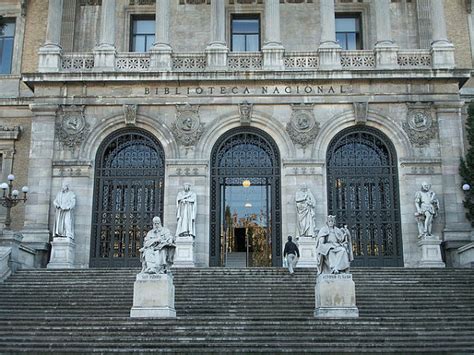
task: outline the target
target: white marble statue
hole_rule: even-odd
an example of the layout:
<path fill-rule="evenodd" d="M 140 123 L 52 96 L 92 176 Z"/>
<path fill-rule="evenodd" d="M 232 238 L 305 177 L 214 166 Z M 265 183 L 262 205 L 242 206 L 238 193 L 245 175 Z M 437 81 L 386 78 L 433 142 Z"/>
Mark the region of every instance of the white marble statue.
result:
<path fill-rule="evenodd" d="M 153 229 L 149 231 L 144 239 L 143 246 L 140 250 L 140 259 L 142 263 L 142 269 L 141 273 L 156 274 L 169 274 L 171 266 L 173 265 L 176 246 L 175 243 L 175 239 L 167 228 L 163 227 L 161 223 L 161 219 L 158 217 L 153 217 Z"/>
<path fill-rule="evenodd" d="M 180 236 L 191 236 L 195 237 L 196 233 L 195 232 L 196 204 L 196 194 L 191 189 L 191 184 L 185 182 L 184 189 L 178 193 L 176 201 L 177 209 L 177 226 L 175 235 L 179 237 Z"/>
<path fill-rule="evenodd" d="M 329 215 L 327 218 L 326 226 L 322 227 L 318 234 L 316 244 L 316 254 L 318 275 L 321 274 L 338 274 L 342 272 L 349 273 L 350 263 L 353 259 L 352 244 L 350 232 L 345 225 L 344 228 L 339 228 L 335 226 L 336 221 L 334 216 Z"/>
<path fill-rule="evenodd" d="M 304 185 L 296 192 L 295 203 L 296 201 L 297 219 L 297 226 L 296 237 L 297 241 L 300 237 L 315 237 L 315 199 L 313 195 L 306 185 Z"/>
<path fill-rule="evenodd" d="M 69 190 L 68 184 L 64 184 L 61 191 L 57 195 L 53 203 L 56 209 L 55 220 L 53 235 L 55 237 L 68 237 L 74 240 L 74 218 L 73 211 L 75 207 L 76 203 L 76 197 L 74 193 Z"/>
<path fill-rule="evenodd" d="M 431 185 L 424 181 L 421 186 L 421 190 L 416 192 L 415 197 L 415 204 L 416 208 L 415 217 L 417 221 L 419 234 L 418 237 L 420 238 L 430 236 L 432 235 L 432 230 L 433 218 L 437 216 L 438 211 L 439 207 L 439 202 L 437 198 L 435 193 L 431 189 Z"/>

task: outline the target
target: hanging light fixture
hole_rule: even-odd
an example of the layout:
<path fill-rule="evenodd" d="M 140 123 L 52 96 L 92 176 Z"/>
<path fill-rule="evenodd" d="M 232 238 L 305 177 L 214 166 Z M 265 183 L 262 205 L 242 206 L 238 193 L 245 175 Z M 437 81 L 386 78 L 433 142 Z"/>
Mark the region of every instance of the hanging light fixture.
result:
<path fill-rule="evenodd" d="M 246 179 L 244 181 L 243 179 L 242 185 L 245 189 L 246 188 L 250 187 L 251 183 L 250 180 Z"/>
<path fill-rule="evenodd" d="M 244 205 L 245 208 L 251 208 L 252 206 L 252 205 L 248 199 L 248 187 L 250 187 L 251 183 L 249 179 L 245 179 L 244 181 L 243 179 L 242 185 L 245 189 L 245 193 L 246 201 Z"/>

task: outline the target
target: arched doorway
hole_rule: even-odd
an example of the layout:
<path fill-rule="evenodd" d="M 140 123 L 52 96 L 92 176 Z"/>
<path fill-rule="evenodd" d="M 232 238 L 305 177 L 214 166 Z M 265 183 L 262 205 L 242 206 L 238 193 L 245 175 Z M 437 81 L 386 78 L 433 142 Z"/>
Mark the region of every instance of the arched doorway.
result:
<path fill-rule="evenodd" d="M 158 140 L 146 131 L 139 129 L 123 129 L 115 132 L 106 138 L 99 148 L 96 157 L 92 219 L 90 267 L 116 267 L 139 266 L 139 250 L 146 232 L 151 229 L 153 216 L 163 217 L 164 165 L 164 152 Z"/>
<path fill-rule="evenodd" d="M 351 231 L 354 255 L 353 266 L 403 266 L 401 230 L 399 200 L 399 188 L 396 153 L 392 143 L 384 134 L 375 129 L 368 127 L 352 127 L 342 131 L 331 141 L 327 153 L 327 173 L 328 213 L 337 216 L 337 223 L 341 225 L 346 224 Z"/>
<path fill-rule="evenodd" d="M 281 266 L 281 209 L 280 186 L 280 156 L 278 148 L 273 140 L 267 133 L 252 127 L 239 127 L 229 131 L 216 142 L 211 153 L 210 239 L 210 266 Z"/>

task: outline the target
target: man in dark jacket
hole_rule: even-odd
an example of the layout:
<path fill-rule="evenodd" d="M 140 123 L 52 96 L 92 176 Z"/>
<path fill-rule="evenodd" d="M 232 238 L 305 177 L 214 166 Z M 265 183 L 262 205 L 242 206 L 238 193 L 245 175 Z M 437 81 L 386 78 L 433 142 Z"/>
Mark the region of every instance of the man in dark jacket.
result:
<path fill-rule="evenodd" d="M 293 242 L 292 241 L 292 236 L 288 236 L 288 240 L 285 245 L 284 252 L 284 257 L 286 257 L 289 273 L 292 274 L 294 273 L 294 268 L 296 267 L 297 261 L 300 256 L 299 250 L 297 245 Z"/>

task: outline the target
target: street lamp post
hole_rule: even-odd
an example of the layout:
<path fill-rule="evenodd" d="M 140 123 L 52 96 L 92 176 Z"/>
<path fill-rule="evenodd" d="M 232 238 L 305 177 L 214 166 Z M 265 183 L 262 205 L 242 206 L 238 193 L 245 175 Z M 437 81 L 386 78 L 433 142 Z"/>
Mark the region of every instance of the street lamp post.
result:
<path fill-rule="evenodd" d="M 13 189 L 13 181 L 15 180 L 15 176 L 11 173 L 8 177 L 8 183 L 1 183 L 0 187 L 3 191 L 3 195 L 0 199 L 2 207 L 3 205 L 6 209 L 5 227 L 6 231 L 10 229 L 11 221 L 11 208 L 17 205 L 20 201 L 27 202 L 27 194 L 29 190 L 27 186 L 22 186 L 23 197 L 19 199 L 20 191 Z"/>

